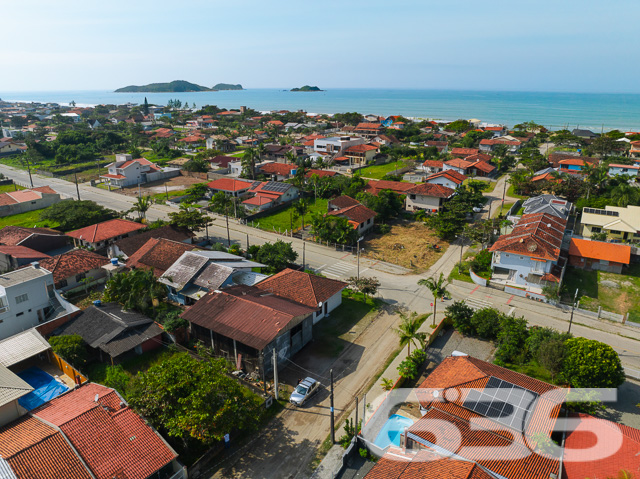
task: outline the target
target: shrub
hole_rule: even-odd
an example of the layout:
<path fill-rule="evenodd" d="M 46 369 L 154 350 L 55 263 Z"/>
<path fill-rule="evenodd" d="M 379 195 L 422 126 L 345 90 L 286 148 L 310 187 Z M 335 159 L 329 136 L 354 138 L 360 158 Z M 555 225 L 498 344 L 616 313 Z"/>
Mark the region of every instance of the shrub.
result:
<path fill-rule="evenodd" d="M 417 367 L 414 361 L 409 357 L 400 363 L 397 369 L 399 373 L 401 378 L 408 379 L 413 379 L 417 376 L 418 370 L 417 372 Z"/>
<path fill-rule="evenodd" d="M 500 323 L 501 313 L 494 308 L 483 308 L 475 312 L 472 317 L 472 324 L 477 336 L 483 339 L 495 339 L 497 336 L 500 329 Z"/>
<path fill-rule="evenodd" d="M 127 373 L 121 365 L 116 365 L 106 367 L 106 376 L 104 382 L 105 386 L 115 389 L 126 398 L 128 394 L 128 390 L 132 379 Z"/>
<path fill-rule="evenodd" d="M 492 253 L 487 250 L 481 250 L 475 257 L 471 262 L 470 265 L 471 270 L 475 273 L 490 273 L 491 267 Z"/>
<path fill-rule="evenodd" d="M 237 256 L 241 255 L 241 250 L 239 245 L 235 244 L 233 244 L 228 250 L 228 251 L 230 254 L 239 255 Z"/>
<path fill-rule="evenodd" d="M 538 348 L 536 357 L 539 364 L 549 370 L 553 378 L 559 374 L 562 369 L 566 352 L 565 342 L 560 339 L 549 339 L 542 343 Z"/>
<path fill-rule="evenodd" d="M 510 316 L 503 316 L 500 325 L 500 330 L 497 336 L 498 347 L 496 353 L 496 360 L 500 363 L 523 363 L 526 353 L 524 346 L 528 335 L 527 322 L 523 317 L 519 318 L 515 318 Z"/>
<path fill-rule="evenodd" d="M 542 344 L 551 340 L 559 340 L 563 342 L 572 337 L 570 333 L 561 333 L 551 328 L 535 326 L 529 329 L 529 335 L 526 341 L 525 346 L 529 359 L 536 359 L 538 356 L 538 351 Z"/>
<path fill-rule="evenodd" d="M 391 230 L 391 226 L 387 224 L 378 224 L 377 227 L 378 232 L 381 234 L 388 234 Z"/>
<path fill-rule="evenodd" d="M 388 391 L 392 389 L 394 385 L 393 381 L 390 379 L 386 378 L 382 378 L 381 381 L 381 388 L 382 386 L 383 390 Z"/>
<path fill-rule="evenodd" d="M 413 361 L 416 366 L 417 367 L 421 366 L 425 361 L 427 356 L 425 351 L 421 349 L 416 349 L 410 356 L 411 360 Z"/>
<path fill-rule="evenodd" d="M 582 338 L 571 338 L 566 341 L 566 355 L 564 359 L 562 375 L 573 386 L 579 388 L 596 388 L 619 387 L 625 380 L 625 375 L 619 357 L 612 347 L 599 341 Z"/>
<path fill-rule="evenodd" d="M 472 323 L 472 318 L 474 314 L 474 310 L 463 301 L 457 301 L 446 308 L 445 312 L 447 317 L 452 323 L 455 329 L 465 335 L 472 335 L 475 333 L 475 329 Z"/>
<path fill-rule="evenodd" d="M 49 344 L 51 345 L 53 352 L 67 361 L 74 367 L 79 368 L 86 363 L 88 357 L 88 353 L 86 348 L 86 344 L 80 335 L 74 334 L 76 335 L 68 335 L 54 336 L 49 339 Z"/>

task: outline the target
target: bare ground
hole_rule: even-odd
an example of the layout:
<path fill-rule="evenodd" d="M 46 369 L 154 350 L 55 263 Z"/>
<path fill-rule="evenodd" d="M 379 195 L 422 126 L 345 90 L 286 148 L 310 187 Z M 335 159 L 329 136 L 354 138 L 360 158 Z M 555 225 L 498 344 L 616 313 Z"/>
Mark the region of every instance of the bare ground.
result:
<path fill-rule="evenodd" d="M 204 180 L 197 178 L 185 176 L 179 176 L 163 180 L 147 183 L 143 186 L 141 186 L 141 195 L 152 195 L 168 191 L 185 190 L 190 186 L 195 184 L 204 182 Z M 138 186 L 133 187 L 127 187 L 116 191 L 119 193 L 133 197 L 138 196 Z"/>
<path fill-rule="evenodd" d="M 390 233 L 384 235 L 378 234 L 367 239 L 363 244 L 365 249 L 364 256 L 373 259 L 390 262 L 412 270 L 417 274 L 425 271 L 437 261 L 450 244 L 439 239 L 431 229 L 420 222 L 403 222 L 392 225 Z M 431 248 L 432 244 L 440 247 L 439 252 Z"/>

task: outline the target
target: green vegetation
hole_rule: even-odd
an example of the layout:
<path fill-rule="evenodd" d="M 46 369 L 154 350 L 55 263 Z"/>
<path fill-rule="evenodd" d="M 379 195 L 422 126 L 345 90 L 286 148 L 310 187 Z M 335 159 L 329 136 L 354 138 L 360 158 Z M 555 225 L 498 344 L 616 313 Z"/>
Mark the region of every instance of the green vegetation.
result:
<path fill-rule="evenodd" d="M 482 183 L 483 184 L 481 189 L 483 192 L 490 193 L 494 191 L 497 184 L 497 181 L 493 181 L 485 180 L 477 178 L 467 178 L 463 183 L 464 186 L 469 186 L 469 183 L 472 182 Z"/>
<path fill-rule="evenodd" d="M 152 92 L 156 93 L 165 92 L 194 92 L 211 91 L 212 89 L 182 80 L 178 80 L 165 83 L 156 83 L 140 86 L 132 85 L 115 90 L 115 92 Z"/>
<path fill-rule="evenodd" d="M 372 165 L 358 170 L 358 174 L 359 174 L 364 178 L 368 178 L 377 180 L 381 180 L 385 176 L 389 174 L 393 174 L 398 170 L 403 169 L 406 165 L 404 161 L 400 161 L 396 162 L 392 162 L 378 165 Z"/>
<path fill-rule="evenodd" d="M 49 344 L 51 345 L 53 352 L 70 363 L 73 366 L 80 369 L 86 362 L 88 358 L 88 353 L 86 348 L 86 344 L 80 335 L 74 334 L 76 335 L 68 335 L 54 336 L 49 339 Z"/>
<path fill-rule="evenodd" d="M 41 213 L 47 209 L 37 210 L 4 217 L 0 218 L 0 227 L 11 226 L 9 225 L 29 228 L 33 227 L 42 227 L 57 228 L 60 224 L 59 222 L 51 220 L 45 220 L 41 219 Z"/>
<path fill-rule="evenodd" d="M 497 208 L 492 215 L 493 218 L 502 217 L 506 216 L 506 215 L 509 211 L 513 205 L 515 203 L 506 202 L 503 204 L 501 204 L 500 208 Z"/>
<path fill-rule="evenodd" d="M 278 239 L 275 243 L 266 243 L 261 246 L 256 245 L 250 246 L 247 254 L 258 262 L 266 265 L 265 272 L 271 274 L 278 273 L 286 268 L 297 259 L 298 253 L 294 251 L 290 243 L 285 242 Z M 233 253 L 230 248 L 229 251 Z"/>
<path fill-rule="evenodd" d="M 24 190 L 25 188 L 21 186 L 14 184 L 9 184 L 5 185 L 0 185 L 0 193 L 9 193 L 13 192 L 17 190 Z"/>
<path fill-rule="evenodd" d="M 152 201 L 156 203 L 162 203 L 167 200 L 167 194 L 169 198 L 188 195 L 186 190 L 172 190 L 167 192 L 155 194 L 151 196 Z"/>
<path fill-rule="evenodd" d="M 244 90 L 244 89 L 241 84 L 236 84 L 218 83 L 211 88 L 212 91 L 218 91 L 237 90 Z"/>
<path fill-rule="evenodd" d="M 528 196 L 524 196 L 516 193 L 515 190 L 515 186 L 511 184 L 507 190 L 507 194 L 506 196 L 518 199 L 524 200 L 528 199 Z"/>
<path fill-rule="evenodd" d="M 115 218 L 117 216 L 115 212 L 89 200 L 78 201 L 70 200 L 63 200 L 41 211 L 40 216 L 41 220 L 46 222 L 59 224 L 62 231 L 68 231 L 78 229 Z"/>
<path fill-rule="evenodd" d="M 289 91 L 296 92 L 315 92 L 324 91 L 319 88 L 320 87 L 314 86 L 304 85 L 303 87 L 290 89 L 292 90 Z"/>
<path fill-rule="evenodd" d="M 291 231 L 292 225 L 294 230 L 299 229 L 302 225 L 302 218 L 296 215 L 295 208 L 292 204 L 285 209 L 260 218 L 254 221 L 254 226 L 267 231 L 280 231 L 284 232 L 286 230 Z M 315 213 L 325 214 L 328 210 L 328 200 L 322 198 L 314 199 L 309 197 L 308 204 L 307 217 Z"/>

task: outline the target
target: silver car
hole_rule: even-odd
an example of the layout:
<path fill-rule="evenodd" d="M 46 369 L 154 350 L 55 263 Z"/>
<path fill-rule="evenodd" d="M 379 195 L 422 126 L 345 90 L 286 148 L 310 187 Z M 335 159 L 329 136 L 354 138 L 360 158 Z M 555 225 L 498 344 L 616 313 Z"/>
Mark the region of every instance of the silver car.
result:
<path fill-rule="evenodd" d="M 321 383 L 310 377 L 308 377 L 300 382 L 292 393 L 290 397 L 290 402 L 297 406 L 301 406 L 313 395 L 318 391 L 321 385 Z"/>

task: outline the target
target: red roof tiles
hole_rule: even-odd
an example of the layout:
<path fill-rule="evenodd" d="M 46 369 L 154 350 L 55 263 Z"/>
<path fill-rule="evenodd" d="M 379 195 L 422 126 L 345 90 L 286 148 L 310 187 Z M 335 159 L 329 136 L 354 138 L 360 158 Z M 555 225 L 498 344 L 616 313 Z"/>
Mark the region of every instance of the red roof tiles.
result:
<path fill-rule="evenodd" d="M 347 153 L 361 153 L 369 151 L 377 150 L 376 146 L 364 144 L 359 144 L 361 145 L 354 145 L 349 147 L 344 151 Z"/>
<path fill-rule="evenodd" d="M 372 210 L 360 204 L 351 206 L 330 212 L 329 211 L 328 215 L 335 216 L 340 216 L 345 217 L 355 223 L 354 226 L 356 228 L 361 224 L 367 221 L 367 220 L 375 218 L 377 214 Z"/>
<path fill-rule="evenodd" d="M 437 172 L 427 177 L 424 181 L 427 182 L 439 178 L 444 177 L 457 184 L 462 184 L 468 177 L 454 170 L 447 170 L 445 171 Z"/>
<path fill-rule="evenodd" d="M 463 157 L 476 154 L 479 152 L 478 149 L 472 148 L 461 148 L 457 147 L 459 148 L 453 148 L 450 152 L 452 156 L 461 156 Z"/>
<path fill-rule="evenodd" d="M 234 179 L 228 178 L 219 178 L 207 184 L 207 186 L 211 189 L 222 191 L 233 192 L 248 190 L 252 186 L 253 182 Z"/>
<path fill-rule="evenodd" d="M 183 253 L 197 249 L 194 245 L 162 238 L 151 238 L 141 247 L 137 251 L 130 255 L 126 262 L 127 268 L 140 268 L 153 269 L 154 275 L 159 277 L 176 261 L 181 257 Z"/>
<path fill-rule="evenodd" d="M 405 194 L 407 190 L 411 189 L 415 185 L 411 183 L 397 181 L 379 180 L 369 180 L 365 188 L 365 191 L 372 194 L 377 195 L 378 192 L 382 190 L 390 190 L 396 193 L 401 194 Z"/>
<path fill-rule="evenodd" d="M 314 175 L 319 175 L 317 176 L 321 178 L 324 177 L 332 177 L 338 174 L 337 173 L 336 171 L 326 170 L 314 169 L 310 169 L 306 171 L 305 176 L 307 178 L 309 178 Z"/>
<path fill-rule="evenodd" d="M 611 262 L 626 264 L 630 264 L 631 247 L 627 245 L 596 241 L 592 241 L 576 238 L 572 238 L 570 243 L 569 254 L 575 256 Z"/>
<path fill-rule="evenodd" d="M 295 165 L 274 162 L 260 165 L 259 168 L 263 173 L 270 174 L 274 174 L 282 176 L 288 177 L 292 175 L 292 170 L 294 170 L 298 167 Z"/>
<path fill-rule="evenodd" d="M 360 204 L 358 201 L 346 195 L 342 195 L 328 201 L 329 206 L 334 208 L 341 209 L 352 206 Z"/>
<path fill-rule="evenodd" d="M 40 261 L 40 266 L 53 273 L 54 281 L 57 286 L 64 280 L 72 276 L 87 272 L 94 269 L 97 269 L 104 265 L 109 263 L 109 259 L 98 254 L 80 249 L 47 258 Z"/>
<path fill-rule="evenodd" d="M 111 239 L 140 230 L 145 228 L 146 226 L 142 224 L 122 219 L 113 219 L 69 232 L 67 235 L 91 243 L 95 243 Z"/>
<path fill-rule="evenodd" d="M 429 183 L 424 183 L 413 186 L 411 189 L 406 190 L 405 194 L 413 194 L 421 196 L 425 196 L 441 198 L 448 198 L 455 194 L 455 190 L 441 185 L 437 185 Z"/>
<path fill-rule="evenodd" d="M 492 245 L 489 251 L 507 252 L 552 261 L 558 260 L 567 221 L 556 216 L 543 213 L 523 215 L 510 234 L 500 236 L 498 240 Z"/>
<path fill-rule="evenodd" d="M 287 268 L 287 269 L 267 278 L 255 285 L 258 289 L 271 292 L 277 295 L 305 305 L 314 308 L 319 307 L 319 303 L 324 303 L 333 296 L 343 290 L 348 285 L 344 282 L 323 277 Z"/>

